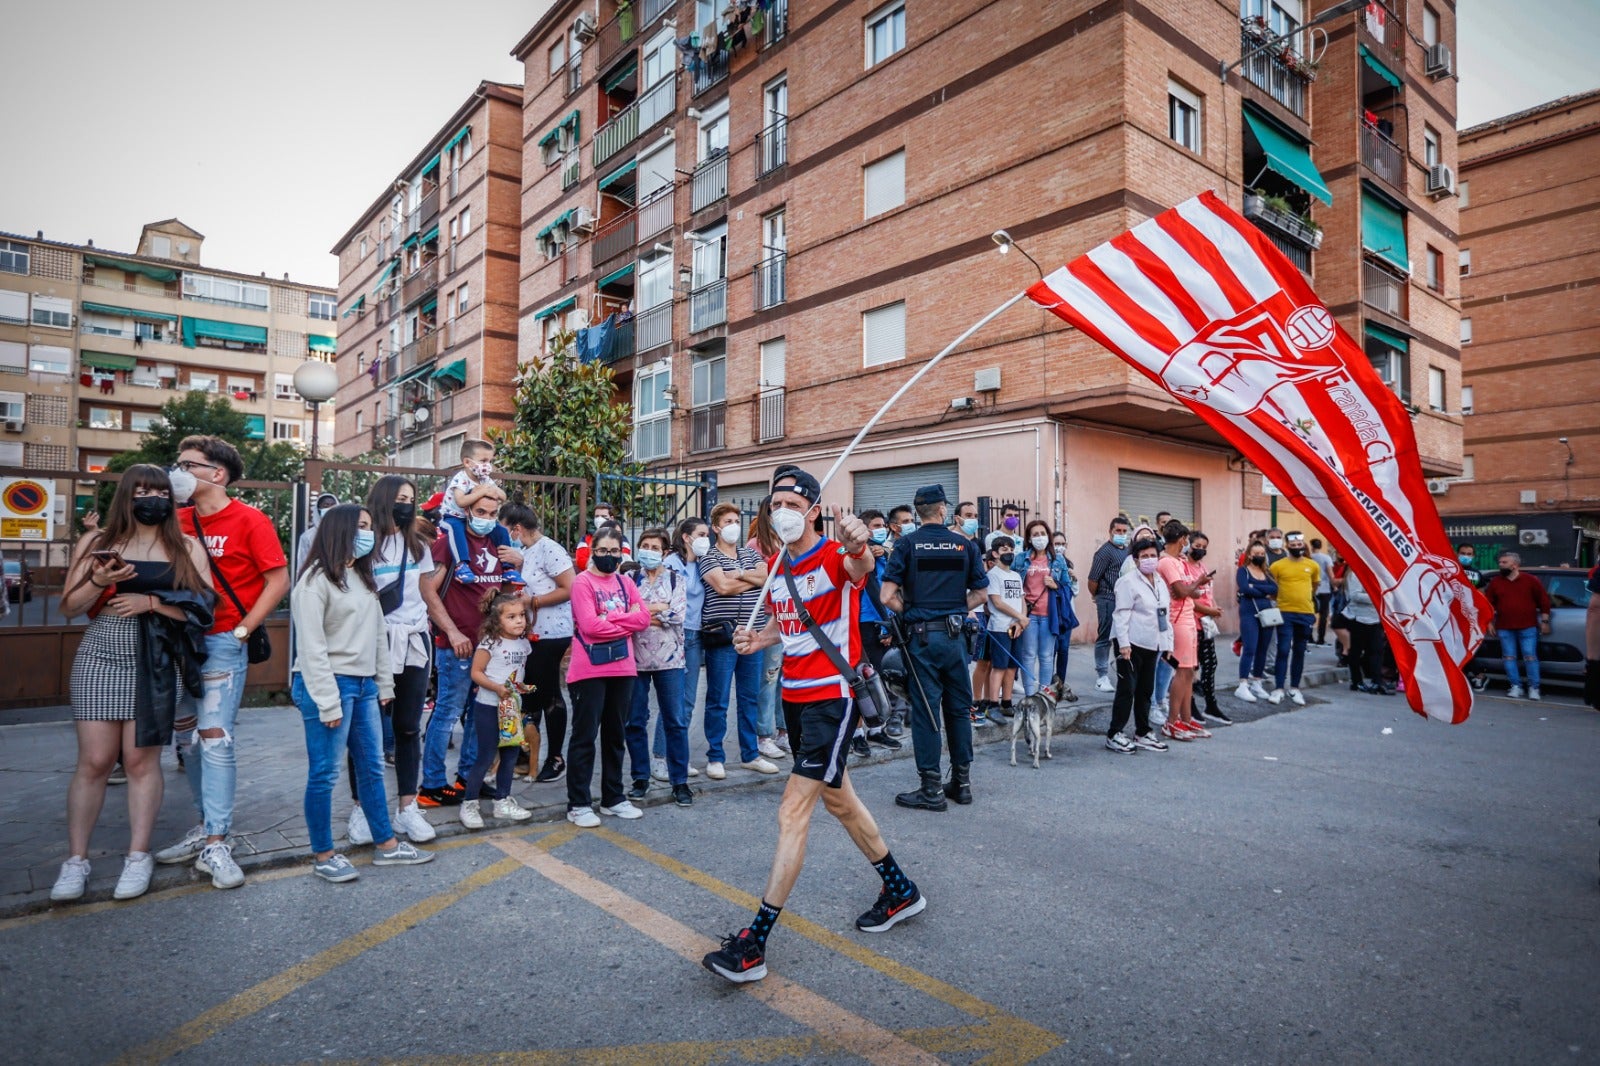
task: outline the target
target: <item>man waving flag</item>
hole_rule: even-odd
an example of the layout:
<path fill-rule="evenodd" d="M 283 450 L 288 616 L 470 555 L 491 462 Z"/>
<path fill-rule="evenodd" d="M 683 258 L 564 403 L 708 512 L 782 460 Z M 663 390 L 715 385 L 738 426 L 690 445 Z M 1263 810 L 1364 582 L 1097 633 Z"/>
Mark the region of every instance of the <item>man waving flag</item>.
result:
<path fill-rule="evenodd" d="M 1338 545 L 1366 588 L 1373 590 L 1414 711 L 1457 724 L 1470 713 L 1472 692 L 1462 669 L 1483 639 L 1489 606 L 1458 565 L 1426 486 L 1408 413 L 1373 370 L 1360 346 L 1337 323 L 1290 262 L 1257 229 L 1207 191 L 1073 260 L 1032 287 L 1028 295 L 1139 369 L 1217 430 Z"/>

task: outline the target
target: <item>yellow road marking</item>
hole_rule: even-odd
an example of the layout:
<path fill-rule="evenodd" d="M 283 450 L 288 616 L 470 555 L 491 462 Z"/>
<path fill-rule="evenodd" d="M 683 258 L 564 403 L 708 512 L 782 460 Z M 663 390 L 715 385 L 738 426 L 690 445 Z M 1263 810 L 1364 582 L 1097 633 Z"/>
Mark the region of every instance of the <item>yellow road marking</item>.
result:
<path fill-rule="evenodd" d="M 977 1062 L 995 1066 L 1028 1063 L 1063 1043 L 1062 1037 L 942 981 L 896 961 L 786 910 L 780 920 L 781 925 L 948 1005 L 1003 1029 L 1010 1040 Z M 729 885 L 701 871 L 608 828 L 591 831 L 612 844 L 734 904 L 754 911 L 760 904 L 759 898 Z"/>
<path fill-rule="evenodd" d="M 748 986 L 749 994 L 775 1010 L 825 1036 L 829 1044 L 885 1066 L 904 1064 L 937 1064 L 940 1060 L 886 1029 L 785 978 L 769 975 L 766 979 Z M 689 961 L 698 964 L 702 956 L 718 947 L 718 943 L 541 849 L 518 840 L 497 840 L 496 846 L 513 858 L 627 924 Z"/>

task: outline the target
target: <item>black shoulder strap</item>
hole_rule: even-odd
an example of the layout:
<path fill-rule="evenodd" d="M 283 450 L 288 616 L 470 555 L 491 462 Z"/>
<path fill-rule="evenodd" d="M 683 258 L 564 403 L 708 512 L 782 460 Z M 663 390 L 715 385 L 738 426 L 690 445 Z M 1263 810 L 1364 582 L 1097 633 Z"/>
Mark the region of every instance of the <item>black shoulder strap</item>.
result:
<path fill-rule="evenodd" d="M 881 619 L 886 619 L 888 614 L 881 602 L 881 587 L 877 573 L 876 563 L 874 563 L 873 569 L 869 572 L 864 590 L 873 606 Z"/>
<path fill-rule="evenodd" d="M 786 552 L 780 552 L 780 566 L 798 618 L 824 654 L 846 682 L 853 687 L 859 685 L 859 678 L 855 669 L 847 661 L 837 646 L 833 643 L 804 606 L 793 578 L 789 560 Z"/>
<path fill-rule="evenodd" d="M 205 543 L 205 539 L 199 517 L 197 508 L 191 508 L 191 515 L 195 530 L 205 552 L 212 573 L 222 584 L 224 590 L 231 601 L 239 612 L 241 619 L 248 614 L 225 575 L 218 568 Z"/>

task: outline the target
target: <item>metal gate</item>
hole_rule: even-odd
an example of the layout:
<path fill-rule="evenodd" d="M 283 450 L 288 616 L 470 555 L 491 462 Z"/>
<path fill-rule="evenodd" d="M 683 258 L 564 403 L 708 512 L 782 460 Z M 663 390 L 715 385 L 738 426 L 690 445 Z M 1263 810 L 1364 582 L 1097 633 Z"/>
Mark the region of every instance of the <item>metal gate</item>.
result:
<path fill-rule="evenodd" d="M 614 515 L 620 514 L 627 536 L 635 539 L 643 529 L 659 526 L 669 531 L 686 518 L 707 516 L 718 501 L 716 472 L 681 469 L 656 468 L 654 472 L 636 474 L 602 473 L 595 478 L 595 499 L 610 504 Z"/>

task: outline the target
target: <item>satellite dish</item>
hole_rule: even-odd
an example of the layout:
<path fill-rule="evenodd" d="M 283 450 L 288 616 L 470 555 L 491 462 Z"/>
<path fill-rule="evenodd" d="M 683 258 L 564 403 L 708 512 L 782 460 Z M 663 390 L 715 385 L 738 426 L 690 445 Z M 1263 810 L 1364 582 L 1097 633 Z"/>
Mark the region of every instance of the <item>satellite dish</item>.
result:
<path fill-rule="evenodd" d="M 415 409 L 414 414 L 415 422 L 419 424 L 427 422 L 430 416 L 429 409 L 424 406 L 420 406 Z"/>
<path fill-rule="evenodd" d="M 179 241 L 176 247 L 181 256 L 189 254 L 191 247 L 190 243 L 186 241 Z"/>

